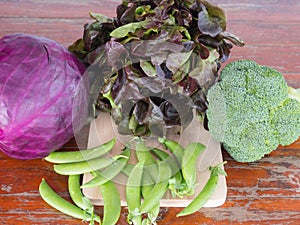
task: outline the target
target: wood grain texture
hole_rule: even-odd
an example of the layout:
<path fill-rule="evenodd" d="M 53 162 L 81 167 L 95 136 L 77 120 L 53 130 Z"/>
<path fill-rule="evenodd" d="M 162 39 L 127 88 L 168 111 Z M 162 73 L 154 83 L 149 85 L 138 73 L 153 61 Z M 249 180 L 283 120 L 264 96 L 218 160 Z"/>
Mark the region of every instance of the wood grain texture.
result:
<path fill-rule="evenodd" d="M 222 207 L 214 208 L 205 208 L 189 217 L 175 218 L 181 208 L 162 208 L 158 224 L 168 225 L 205 224 L 240 224 L 244 225 L 261 224 L 299 224 L 300 216 L 300 140 L 289 146 L 281 147 L 256 163 L 237 163 L 223 150 L 223 157 L 229 162 L 224 166 L 227 172 L 228 194 L 226 203 Z M 243 38 L 246 43 L 244 48 L 233 48 L 230 61 L 245 58 L 253 59 L 262 64 L 274 67 L 283 73 L 289 84 L 295 87 L 300 87 L 300 16 L 300 2 L 295 0 L 217 0 L 218 4 L 224 8 L 228 19 L 227 30 Z M 38 185 L 44 177 L 57 193 L 69 200 L 67 189 L 67 177 L 55 174 L 52 165 L 42 160 L 19 161 L 8 157 L 0 152 L 0 224 L 7 225 L 37 225 L 41 224 L 54 225 L 66 224 L 73 225 L 83 224 L 82 222 L 64 215 L 51 208 L 43 202 L 38 193 Z M 40 0 L 0 0 L 0 37 L 10 33 L 23 32 L 44 36 L 55 40 L 67 46 L 82 36 L 83 24 L 89 22 L 88 12 L 92 11 L 101 13 L 111 16 L 115 16 L 115 6 L 119 4 L 120 0 L 56 0 L 52 1 Z M 77 149 L 77 144 L 74 138 L 61 149 L 64 150 L 72 150 Z M 126 225 L 126 210 L 124 207 L 118 225 Z M 97 213 L 102 214 L 102 207 L 97 207 Z"/>

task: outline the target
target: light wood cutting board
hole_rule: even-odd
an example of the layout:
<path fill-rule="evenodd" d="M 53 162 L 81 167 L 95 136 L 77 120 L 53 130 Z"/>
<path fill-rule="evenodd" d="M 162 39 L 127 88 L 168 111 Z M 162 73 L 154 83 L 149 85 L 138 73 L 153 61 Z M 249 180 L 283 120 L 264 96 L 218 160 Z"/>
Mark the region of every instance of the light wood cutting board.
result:
<path fill-rule="evenodd" d="M 196 141 L 206 145 L 206 149 L 198 159 L 197 168 L 197 185 L 194 196 L 187 197 L 182 199 L 178 198 L 173 198 L 168 191 L 161 201 L 161 207 L 185 207 L 190 203 L 201 190 L 209 178 L 210 173 L 207 162 L 208 163 L 213 166 L 223 162 L 220 145 L 217 141 L 216 142 L 195 118 L 179 137 L 171 137 L 178 141 L 181 145 L 185 146 L 191 142 Z M 98 118 L 91 123 L 88 142 L 88 148 L 92 148 L 108 141 L 115 137 L 117 138 L 117 142 L 110 154 L 114 155 L 119 154 L 121 149 L 123 148 L 123 144 L 130 140 L 130 137 L 121 136 L 118 132 L 113 120 L 111 118 L 108 113 L 102 113 Z M 223 176 L 219 176 L 219 181 L 214 194 L 204 207 L 217 207 L 225 203 L 227 191 L 226 178 Z M 99 189 L 100 188 L 85 188 L 83 191 L 84 195 L 90 199 L 94 205 L 103 205 L 103 203 Z M 121 174 L 114 179 L 120 192 L 122 205 L 126 207 L 125 194 L 125 186 L 127 178 L 125 175 Z M 155 143 L 154 138 L 149 138 L 148 143 L 146 139 L 146 144 L 152 147 L 164 148 L 156 142 Z M 92 178 L 91 174 L 84 174 L 83 179 L 83 184 Z M 133 163 L 136 159 L 132 157 L 129 162 Z"/>

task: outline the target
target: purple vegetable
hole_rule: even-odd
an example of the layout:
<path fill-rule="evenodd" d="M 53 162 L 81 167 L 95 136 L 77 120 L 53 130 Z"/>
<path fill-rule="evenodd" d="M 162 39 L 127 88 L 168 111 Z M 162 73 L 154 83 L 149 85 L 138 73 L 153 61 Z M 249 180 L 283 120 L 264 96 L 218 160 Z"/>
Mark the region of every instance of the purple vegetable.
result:
<path fill-rule="evenodd" d="M 89 97 L 87 80 L 82 76 L 85 71 L 85 66 L 64 47 L 53 41 L 46 38 L 31 35 L 21 34 L 14 34 L 3 37 L 0 41 L 0 149 L 5 153 L 11 157 L 19 159 L 25 159 L 42 158 L 61 147 L 73 137 L 82 127 L 85 123 L 87 118 L 87 106 Z"/>
<path fill-rule="evenodd" d="M 127 135 L 144 136 L 155 135 L 162 136 L 165 130 L 175 129 L 184 130 L 192 120 L 194 111 L 199 116 L 204 117 L 208 106 L 206 98 L 207 92 L 219 79 L 219 71 L 221 64 L 227 60 L 233 45 L 243 46 L 244 42 L 239 38 L 226 31 L 226 16 L 224 10 L 209 0 L 123 0 L 116 10 L 116 17 L 110 19 L 104 15 L 91 13 L 91 17 L 94 21 L 84 26 L 83 38 L 76 41 L 68 48 L 83 61 L 90 65 L 89 69 L 91 77 L 91 100 L 95 107 L 95 117 L 101 111 L 110 112 L 118 127 L 119 132 Z"/>

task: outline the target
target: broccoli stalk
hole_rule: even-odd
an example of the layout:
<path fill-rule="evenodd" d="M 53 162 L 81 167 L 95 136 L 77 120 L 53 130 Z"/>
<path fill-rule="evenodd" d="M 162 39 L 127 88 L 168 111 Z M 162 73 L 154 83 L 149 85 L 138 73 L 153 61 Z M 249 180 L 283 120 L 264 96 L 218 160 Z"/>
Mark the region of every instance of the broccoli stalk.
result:
<path fill-rule="evenodd" d="M 209 131 L 214 138 L 221 142 L 230 155 L 237 161 L 242 162 L 253 162 L 260 159 L 274 150 L 280 145 L 289 145 L 298 139 L 300 134 L 300 89 L 294 89 L 288 86 L 282 74 L 275 70 L 266 66 L 262 66 L 250 60 L 239 60 L 229 64 L 221 71 L 220 80 L 207 92 L 208 106 L 207 114 Z"/>
<path fill-rule="evenodd" d="M 293 88 L 289 86 L 288 89 L 288 94 L 291 99 L 294 99 L 298 101 L 299 103 L 300 101 L 300 88 L 296 89 Z"/>

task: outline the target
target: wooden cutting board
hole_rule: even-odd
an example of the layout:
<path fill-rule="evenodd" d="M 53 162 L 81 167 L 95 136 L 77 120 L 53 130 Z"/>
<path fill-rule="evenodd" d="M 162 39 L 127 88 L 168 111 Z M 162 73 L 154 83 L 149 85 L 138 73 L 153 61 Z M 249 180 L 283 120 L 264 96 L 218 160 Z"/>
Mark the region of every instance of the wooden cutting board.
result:
<path fill-rule="evenodd" d="M 206 145 L 206 149 L 199 158 L 197 164 L 197 185 L 194 196 L 186 197 L 182 199 L 172 197 L 168 191 L 162 200 L 161 198 L 161 207 L 184 207 L 188 205 L 202 189 L 209 177 L 210 173 L 208 166 L 208 163 L 213 166 L 222 163 L 223 159 L 219 142 L 215 141 L 195 118 L 180 136 L 172 138 L 178 141 L 181 145 L 185 146 L 189 143 L 196 141 Z M 121 149 L 123 148 L 123 144 L 130 140 L 130 137 L 123 136 L 118 133 L 115 125 L 109 114 L 104 113 L 91 123 L 88 142 L 88 148 L 92 148 L 108 141 L 115 137 L 117 138 L 117 142 L 110 154 L 114 155 L 119 154 Z M 219 181 L 214 194 L 204 207 L 217 207 L 225 203 L 227 191 L 226 178 L 223 176 L 219 176 Z M 85 188 L 83 191 L 84 195 L 90 199 L 94 205 L 103 205 L 101 194 L 98 188 Z M 122 205 L 126 207 L 125 194 L 125 186 L 127 178 L 124 174 L 119 174 L 114 180 L 120 192 Z M 152 147 L 157 147 L 163 149 L 163 147 L 153 140 L 155 139 L 150 137 L 146 142 L 146 144 Z M 89 174 L 84 174 L 83 179 L 83 184 L 93 177 Z M 133 156 L 129 161 L 133 164 L 136 160 Z"/>

